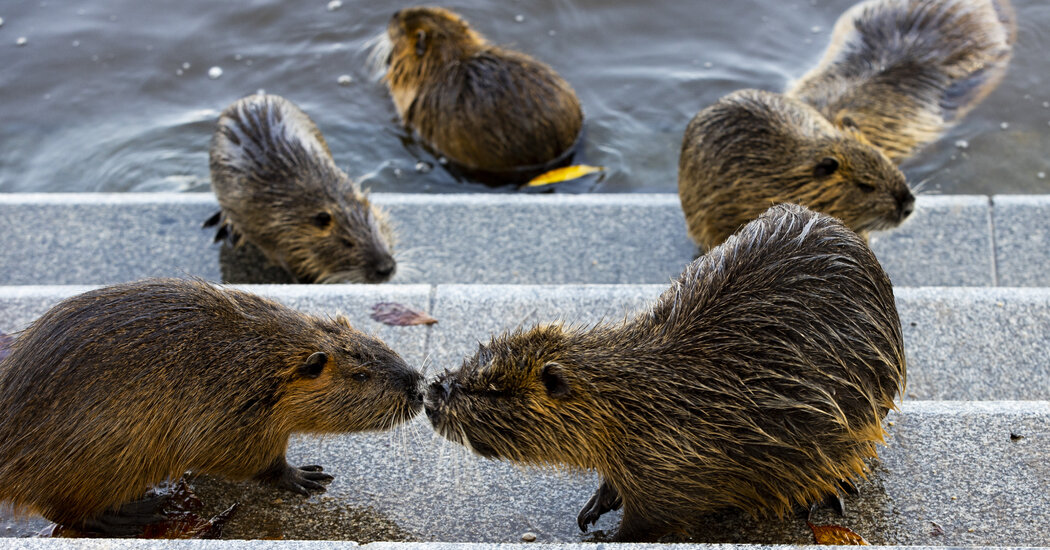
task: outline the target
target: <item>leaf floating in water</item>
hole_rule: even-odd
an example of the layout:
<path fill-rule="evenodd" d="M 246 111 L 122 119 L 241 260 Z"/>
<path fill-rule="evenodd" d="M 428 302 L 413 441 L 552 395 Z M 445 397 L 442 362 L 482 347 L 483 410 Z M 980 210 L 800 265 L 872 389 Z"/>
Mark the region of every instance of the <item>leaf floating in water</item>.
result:
<path fill-rule="evenodd" d="M 604 167 L 599 166 L 579 165 L 575 165 L 556 169 L 549 171 L 534 178 L 527 183 L 524 187 L 537 187 L 579 178 L 592 173 L 604 171 Z"/>
<path fill-rule="evenodd" d="M 4 333 L 0 332 L 0 361 L 10 353 L 10 348 L 14 341 L 13 337 Z"/>
<path fill-rule="evenodd" d="M 819 526 L 807 521 L 807 525 L 810 527 L 814 534 L 817 544 L 824 545 L 870 545 L 862 536 L 847 528 L 835 525 L 825 525 Z"/>
<path fill-rule="evenodd" d="M 374 304 L 371 318 L 382 323 L 393 326 L 430 325 L 437 323 L 438 321 L 426 313 L 416 310 L 410 308 L 401 304 L 392 302 L 383 302 Z"/>

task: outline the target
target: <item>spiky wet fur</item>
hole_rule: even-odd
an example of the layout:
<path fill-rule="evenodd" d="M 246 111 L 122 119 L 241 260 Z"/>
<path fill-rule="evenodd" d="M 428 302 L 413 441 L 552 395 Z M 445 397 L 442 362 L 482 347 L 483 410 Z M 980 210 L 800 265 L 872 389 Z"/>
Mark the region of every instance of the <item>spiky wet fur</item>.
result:
<path fill-rule="evenodd" d="M 256 295 L 212 286 L 201 281 L 156 279 L 101 288 L 64 300 L 38 319 L 17 338 L 10 356 L 0 363 L 0 500 L 20 511 L 40 513 L 54 522 L 70 525 L 142 496 L 149 487 L 166 479 L 176 479 L 186 471 L 243 479 L 255 476 L 283 458 L 290 433 L 332 433 L 387 429 L 419 413 L 419 374 L 380 341 L 351 328 L 345 318 L 325 319 L 308 316 Z M 299 367 L 318 350 L 327 353 L 327 362 L 317 377 L 304 376 Z M 366 372 L 367 382 L 352 378 Z"/>
<path fill-rule="evenodd" d="M 275 95 L 253 95 L 237 101 L 222 113 L 211 145 L 210 160 L 212 185 L 235 242 L 241 237 L 254 244 L 276 265 L 282 267 L 301 282 L 344 282 L 373 283 L 386 281 L 393 275 L 385 269 L 393 265 L 394 234 L 386 216 L 335 163 L 323 137 L 311 119 L 291 102 Z M 322 211 L 330 217 L 329 225 L 320 228 L 315 220 Z"/>
<path fill-rule="evenodd" d="M 583 113 L 572 87 L 550 67 L 522 53 L 491 45 L 459 16 L 443 8 L 417 7 L 400 10 L 391 20 L 387 29 L 387 40 L 378 42 L 376 51 L 386 52 L 387 68 L 384 78 L 398 113 L 405 126 L 417 133 L 427 146 L 470 171 L 501 173 L 528 166 L 543 165 L 562 156 L 575 145 L 582 129 Z"/>
<path fill-rule="evenodd" d="M 756 90 L 741 90 L 728 95 L 698 113 L 686 128 L 679 161 L 678 190 L 690 237 L 703 249 L 710 250 L 774 204 L 787 202 L 800 204 L 838 218 L 855 231 L 864 232 L 890 228 L 902 223 L 915 201 L 901 172 L 881 151 L 865 142 L 862 136 L 837 129 L 813 108 L 797 100 L 775 93 Z M 816 176 L 816 166 L 828 157 L 838 162 L 838 169 L 828 176 Z"/>
<path fill-rule="evenodd" d="M 883 440 L 881 421 L 905 386 L 905 359 L 900 325 L 889 280 L 865 242 L 836 220 L 791 204 L 773 208 L 721 245 L 692 263 L 649 310 L 618 325 L 602 324 L 586 330 L 553 324 L 496 336 L 456 371 L 443 374 L 427 391 L 426 410 L 436 431 L 486 457 L 537 465 L 550 464 L 594 470 L 622 496 L 624 515 L 616 541 L 654 540 L 672 530 L 686 530 L 704 514 L 730 506 L 758 516 L 782 516 L 795 504 L 807 505 L 837 491 L 840 481 L 865 475 L 865 459 L 876 456 L 876 443 Z"/>
<path fill-rule="evenodd" d="M 893 160 L 899 163 L 939 137 L 995 89 L 1005 74 L 1011 57 L 1016 31 L 1014 12 L 1008 0 L 870 0 L 856 5 L 843 14 L 835 25 L 829 46 L 819 64 L 791 87 L 788 94 L 812 105 L 839 126 L 853 125 Z"/>

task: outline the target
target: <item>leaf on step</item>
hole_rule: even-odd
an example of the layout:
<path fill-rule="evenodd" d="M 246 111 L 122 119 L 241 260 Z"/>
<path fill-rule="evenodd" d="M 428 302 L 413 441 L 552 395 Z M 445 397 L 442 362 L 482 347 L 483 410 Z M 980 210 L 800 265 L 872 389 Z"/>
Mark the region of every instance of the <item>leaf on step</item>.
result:
<path fill-rule="evenodd" d="M 555 169 L 542 174 L 534 178 L 527 183 L 524 187 L 537 187 L 579 178 L 592 173 L 604 171 L 604 167 L 599 166 L 579 165 L 575 165 L 566 167 Z"/>
<path fill-rule="evenodd" d="M 10 353 L 10 348 L 14 341 L 13 337 L 4 333 L 0 332 L 0 361 Z"/>
<path fill-rule="evenodd" d="M 392 302 L 383 302 L 374 304 L 371 318 L 382 323 L 393 326 L 430 325 L 437 323 L 438 321 L 426 313 L 416 310 L 410 308 L 401 304 Z"/>
<path fill-rule="evenodd" d="M 817 544 L 822 545 L 870 545 L 864 538 L 855 532 L 847 528 L 835 525 L 823 525 L 819 526 L 807 521 L 807 525 L 810 527 L 814 534 Z"/>

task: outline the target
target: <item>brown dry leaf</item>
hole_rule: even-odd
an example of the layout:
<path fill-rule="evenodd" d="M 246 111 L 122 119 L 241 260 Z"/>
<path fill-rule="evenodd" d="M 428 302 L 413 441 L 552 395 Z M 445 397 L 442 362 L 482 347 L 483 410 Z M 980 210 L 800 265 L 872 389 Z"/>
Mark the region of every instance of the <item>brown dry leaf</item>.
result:
<path fill-rule="evenodd" d="M 592 173 L 604 171 L 604 167 L 599 166 L 579 165 L 575 165 L 556 169 L 546 172 L 534 178 L 527 183 L 524 187 L 537 187 L 579 178 Z"/>
<path fill-rule="evenodd" d="M 136 538 L 149 539 L 215 539 L 219 538 L 226 523 L 237 508 L 236 503 L 210 519 L 204 519 L 198 513 L 203 506 L 200 500 L 190 487 L 185 478 L 181 479 L 168 489 L 158 489 L 157 493 L 171 492 L 169 499 L 163 506 L 160 512 L 166 519 L 145 526 L 141 534 Z M 98 533 L 86 532 L 63 526 L 56 525 L 49 531 L 42 532 L 40 536 L 65 538 L 98 537 Z"/>
<path fill-rule="evenodd" d="M 855 532 L 847 528 L 835 525 L 824 525 L 818 526 L 807 521 L 807 525 L 810 527 L 814 534 L 817 544 L 824 545 L 870 545 L 864 538 Z"/>
<path fill-rule="evenodd" d="M 10 353 L 10 348 L 14 340 L 13 337 L 4 333 L 0 332 L 0 361 Z"/>
<path fill-rule="evenodd" d="M 438 321 L 426 313 L 408 307 L 398 303 L 390 302 L 381 302 L 374 305 L 371 318 L 382 323 L 393 326 L 430 325 L 437 323 Z"/>

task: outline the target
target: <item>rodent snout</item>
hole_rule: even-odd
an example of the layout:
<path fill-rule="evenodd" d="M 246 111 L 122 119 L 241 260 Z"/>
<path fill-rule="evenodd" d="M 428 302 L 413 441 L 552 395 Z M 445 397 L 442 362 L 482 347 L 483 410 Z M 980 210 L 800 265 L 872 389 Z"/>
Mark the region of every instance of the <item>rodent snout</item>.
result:
<path fill-rule="evenodd" d="M 906 190 L 904 196 L 897 197 L 898 207 L 898 217 L 899 221 L 903 221 L 907 218 L 914 212 L 915 200 L 914 196 Z"/>

